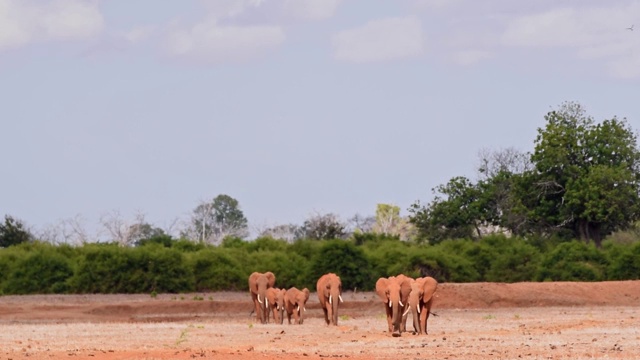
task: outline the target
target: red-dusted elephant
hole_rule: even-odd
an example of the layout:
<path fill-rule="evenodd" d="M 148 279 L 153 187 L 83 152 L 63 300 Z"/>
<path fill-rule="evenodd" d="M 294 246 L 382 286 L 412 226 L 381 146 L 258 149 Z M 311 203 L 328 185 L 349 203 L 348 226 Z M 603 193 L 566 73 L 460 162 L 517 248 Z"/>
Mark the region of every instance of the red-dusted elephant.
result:
<path fill-rule="evenodd" d="M 325 320 L 328 325 L 338 325 L 338 305 L 343 302 L 341 295 L 342 289 L 341 281 L 339 276 L 333 273 L 328 273 L 319 278 L 317 282 L 317 294 L 319 299 L 320 305 L 324 312 Z"/>
<path fill-rule="evenodd" d="M 376 292 L 382 301 L 384 305 L 387 318 L 389 332 L 398 337 L 402 332 L 406 331 L 406 320 L 408 315 L 406 311 L 408 304 L 408 300 L 411 289 L 411 284 L 413 279 L 402 274 L 386 278 L 380 278 L 376 283 Z"/>
<path fill-rule="evenodd" d="M 433 298 L 437 288 L 437 281 L 431 277 L 423 277 L 415 280 L 412 284 L 408 302 L 412 313 L 414 328 L 418 334 L 427 334 L 427 322 L 433 302 Z"/>
<path fill-rule="evenodd" d="M 285 308 L 284 299 L 286 293 L 286 289 L 279 289 L 274 287 L 267 289 L 267 294 L 266 296 L 269 310 L 267 314 L 267 322 L 268 322 L 269 315 L 272 311 L 274 323 L 283 324 L 284 312 Z"/>
<path fill-rule="evenodd" d="M 307 288 L 300 290 L 294 287 L 292 287 L 286 291 L 285 296 L 285 310 L 287 314 L 289 324 L 291 324 L 291 316 L 294 315 L 294 324 L 303 324 L 303 312 L 306 311 L 305 306 L 309 298 L 310 293 Z"/>
<path fill-rule="evenodd" d="M 267 294 L 267 289 L 272 288 L 275 284 L 275 275 L 271 272 L 261 273 L 255 272 L 250 275 L 248 283 L 253 302 L 255 307 L 256 319 L 263 323 L 267 323 L 268 310 L 268 306 L 266 298 Z"/>

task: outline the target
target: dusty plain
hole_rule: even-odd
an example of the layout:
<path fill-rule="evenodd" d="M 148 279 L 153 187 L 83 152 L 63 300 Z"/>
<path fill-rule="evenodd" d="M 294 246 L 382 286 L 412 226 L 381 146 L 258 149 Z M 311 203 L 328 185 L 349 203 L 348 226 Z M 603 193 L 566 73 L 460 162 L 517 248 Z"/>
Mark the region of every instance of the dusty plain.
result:
<path fill-rule="evenodd" d="M 408 332 L 397 338 L 387 333 L 383 305 L 373 292 L 344 292 L 339 327 L 326 326 L 315 293 L 311 295 L 303 325 L 260 324 L 250 314 L 252 306 L 248 292 L 228 292 L 145 295 L 62 295 L 0 296 L 0 360 L 54 359 L 239 359 L 289 360 L 297 359 L 521 359 L 640 359 L 640 281 L 587 283 L 532 283 L 498 284 L 494 283 L 440 284 L 433 310 L 437 315 L 428 319 L 429 335 L 421 336 Z M 410 315 L 407 328 L 412 329 Z"/>

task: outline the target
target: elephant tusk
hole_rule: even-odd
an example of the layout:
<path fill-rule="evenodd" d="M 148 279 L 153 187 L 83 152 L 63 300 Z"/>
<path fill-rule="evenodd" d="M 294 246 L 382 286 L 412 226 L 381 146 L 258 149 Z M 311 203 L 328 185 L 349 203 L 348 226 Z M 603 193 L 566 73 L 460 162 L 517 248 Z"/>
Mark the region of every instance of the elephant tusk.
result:
<path fill-rule="evenodd" d="M 344 302 L 340 294 L 339 297 L 340 302 Z"/>
<path fill-rule="evenodd" d="M 303 311 L 307 312 L 306 311 L 306 307 L 303 307 Z"/>
<path fill-rule="evenodd" d="M 391 306 L 392 308 L 392 302 L 390 299 L 388 304 L 390 308 Z"/>
<path fill-rule="evenodd" d="M 297 310 L 298 314 L 300 312 L 300 308 L 298 305 Z"/>
<path fill-rule="evenodd" d="M 410 309 L 410 307 L 407 307 L 407 309 L 403 314 L 402 316 L 405 317 L 403 316 L 407 315 Z"/>
<path fill-rule="evenodd" d="M 404 304 L 400 301 L 399 300 L 399 305 L 402 307 L 404 307 Z"/>
<path fill-rule="evenodd" d="M 332 305 L 332 297 L 330 294 L 329 299 L 329 304 Z"/>
<path fill-rule="evenodd" d="M 260 304 L 264 303 L 260 300 L 260 296 L 258 293 L 257 298 L 257 299 Z"/>
<path fill-rule="evenodd" d="M 421 312 L 419 304 L 416 305 L 417 313 L 420 314 Z"/>

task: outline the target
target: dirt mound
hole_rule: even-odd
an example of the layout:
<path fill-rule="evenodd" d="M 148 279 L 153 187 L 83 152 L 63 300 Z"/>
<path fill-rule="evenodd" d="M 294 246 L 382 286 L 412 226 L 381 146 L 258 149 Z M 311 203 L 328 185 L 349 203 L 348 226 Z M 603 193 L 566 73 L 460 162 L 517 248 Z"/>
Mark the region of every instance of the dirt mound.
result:
<path fill-rule="evenodd" d="M 21 322 L 26 321 L 49 322 L 123 322 L 143 322 L 176 321 L 203 318 L 222 318 L 249 319 L 253 306 L 247 292 L 221 292 L 206 294 L 184 294 L 180 295 L 162 294 L 155 298 L 143 294 L 133 295 L 55 295 L 9 296 L 0 297 L 0 322 Z M 640 301 L 640 281 L 620 281 L 612 282 L 579 283 L 573 282 L 501 284 L 497 283 L 439 284 L 434 304 L 434 310 L 445 309 L 574 306 L 636 306 Z M 380 301 L 374 292 L 344 292 L 343 314 L 354 318 L 382 313 Z M 312 294 L 308 303 L 306 316 L 320 318 L 322 314 L 316 294 Z"/>

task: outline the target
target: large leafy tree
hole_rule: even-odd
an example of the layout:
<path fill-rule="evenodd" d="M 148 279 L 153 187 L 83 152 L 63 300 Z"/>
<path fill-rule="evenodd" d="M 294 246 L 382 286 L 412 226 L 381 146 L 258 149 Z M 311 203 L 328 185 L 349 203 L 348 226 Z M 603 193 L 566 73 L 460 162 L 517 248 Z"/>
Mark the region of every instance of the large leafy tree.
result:
<path fill-rule="evenodd" d="M 328 239 L 340 239 L 346 237 L 346 225 L 336 214 L 330 213 L 325 214 L 319 214 L 313 215 L 306 219 L 302 227 L 302 232 L 305 238 L 317 240 Z"/>
<path fill-rule="evenodd" d="M 558 110 L 548 113 L 545 118 L 547 126 L 538 129 L 532 161 L 536 169 L 527 175 L 534 179 L 529 200 L 535 197 L 536 201 L 528 203 L 526 207 L 533 217 L 555 228 L 564 228 L 572 231 L 575 237 L 588 241 L 592 241 L 599 246 L 603 236 L 616 230 L 623 229 L 639 218 L 640 192 L 640 152 L 637 147 L 637 137 L 625 119 L 614 118 L 604 121 L 598 124 L 586 114 L 582 106 L 576 103 L 565 103 Z"/>
<path fill-rule="evenodd" d="M 19 220 L 14 219 L 11 215 L 5 215 L 4 223 L 0 223 L 0 247 L 7 247 L 29 241 L 32 239 L 31 233 L 26 229 L 23 223 Z"/>
<path fill-rule="evenodd" d="M 438 186 L 432 191 L 437 194 L 428 206 L 423 206 L 418 202 L 414 203 L 409 210 L 411 213 L 410 220 L 418 229 L 420 241 L 428 241 L 433 244 L 448 238 L 472 238 L 480 234 L 479 226 L 482 220 L 482 206 L 479 200 L 480 194 L 478 187 L 465 177 L 454 177 L 447 184 Z"/>
<path fill-rule="evenodd" d="M 422 238 L 436 243 L 442 239 L 481 236 L 486 226 L 496 226 L 517 235 L 538 234 L 542 235 L 563 234 L 600 245 L 603 237 L 614 231 L 624 229 L 640 219 L 640 152 L 637 146 L 637 137 L 626 120 L 615 117 L 598 123 L 588 116 L 581 105 L 576 103 L 566 103 L 545 115 L 546 125 L 538 130 L 534 151 L 530 156 L 510 149 L 496 153 L 482 152 L 479 170 L 480 180 L 475 184 L 463 177 L 454 177 L 446 184 L 435 188 L 438 194 L 428 206 L 413 204 L 411 220 L 417 227 Z"/>
<path fill-rule="evenodd" d="M 192 233 L 197 234 L 198 239 L 202 242 L 206 242 L 215 244 L 219 244 L 225 237 L 230 236 L 241 238 L 248 236 L 248 222 L 241 209 L 238 201 L 230 196 L 221 193 L 209 202 L 203 202 L 194 209 L 192 217 Z"/>

